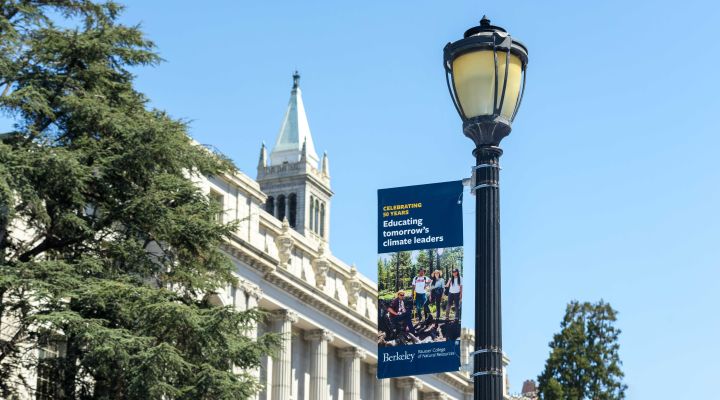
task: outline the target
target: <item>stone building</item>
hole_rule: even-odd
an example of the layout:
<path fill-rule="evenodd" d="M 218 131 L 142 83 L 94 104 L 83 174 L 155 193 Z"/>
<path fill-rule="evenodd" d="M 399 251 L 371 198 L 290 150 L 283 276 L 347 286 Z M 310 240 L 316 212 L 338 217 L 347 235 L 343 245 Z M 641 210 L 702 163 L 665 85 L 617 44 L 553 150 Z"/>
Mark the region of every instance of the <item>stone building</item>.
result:
<path fill-rule="evenodd" d="M 509 400 L 538 400 L 538 391 L 536 383 L 532 380 L 525 380 L 522 386 L 521 393 L 519 394 L 510 395 Z"/>
<path fill-rule="evenodd" d="M 330 212 L 332 195 L 328 155 L 318 156 L 309 126 L 296 73 L 293 78 L 290 100 L 275 145 L 270 151 L 262 144 L 255 181 L 241 172 L 232 176 L 212 177 L 200 183 L 208 193 L 224 205 L 223 220 L 240 220 L 239 229 L 223 247 L 234 262 L 242 286 L 228 289 L 219 295 L 219 301 L 242 310 L 258 306 L 271 312 L 271 322 L 258 328 L 258 332 L 271 331 L 283 333 L 287 339 L 279 356 L 275 359 L 267 358 L 257 373 L 267 389 L 259 395 L 258 400 L 391 400 L 471 399 L 472 383 L 466 371 L 397 379 L 376 380 L 377 319 L 376 282 L 358 273 L 356 268 L 333 256 L 330 250 Z M 462 336 L 464 364 L 468 363 L 468 349 L 472 351 L 474 335 L 465 329 Z"/>
<path fill-rule="evenodd" d="M 231 305 L 240 311 L 258 307 L 269 311 L 270 319 L 250 334 L 272 331 L 284 334 L 284 345 L 276 358 L 264 358 L 261 368 L 254 372 L 266 388 L 254 400 L 472 400 L 472 381 L 466 369 L 456 372 L 393 379 L 377 380 L 377 286 L 374 281 L 360 274 L 357 269 L 334 256 L 330 249 L 330 215 L 332 195 L 328 155 L 318 157 L 310 130 L 296 73 L 293 78 L 290 100 L 276 141 L 269 154 L 265 146 L 261 147 L 255 180 L 241 172 L 230 175 L 206 177 L 196 182 L 213 200 L 221 204 L 224 211 L 217 217 L 226 222 L 237 221 L 238 228 L 221 247 L 233 261 L 240 284 L 221 288 L 210 300 L 216 304 Z M 468 330 L 462 330 L 462 364 L 467 366 L 474 343 L 474 334 Z M 42 385 L 42 372 L 27 370 L 26 381 Z M 33 398 L 31 387 L 22 398 Z"/>

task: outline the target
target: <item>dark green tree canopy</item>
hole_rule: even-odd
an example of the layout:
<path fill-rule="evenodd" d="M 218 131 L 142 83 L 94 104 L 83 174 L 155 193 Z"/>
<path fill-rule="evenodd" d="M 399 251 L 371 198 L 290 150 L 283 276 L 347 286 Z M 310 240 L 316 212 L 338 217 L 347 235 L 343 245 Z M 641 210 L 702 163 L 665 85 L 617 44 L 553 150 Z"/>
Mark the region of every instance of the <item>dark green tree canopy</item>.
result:
<path fill-rule="evenodd" d="M 601 301 L 594 304 L 586 302 L 581 303 L 574 301 L 568 304 L 561 326 L 561 333 L 555 334 L 550 345 L 551 351 L 543 372 L 539 377 L 539 395 L 542 400 L 616 400 L 624 399 L 627 386 L 621 381 L 624 376 L 621 367 L 618 338 L 621 331 L 615 326 L 617 312 L 607 303 Z"/>
<path fill-rule="evenodd" d="M 238 313 L 227 307 L 211 306 L 205 299 L 212 293 L 235 283 L 231 264 L 218 247 L 235 226 L 220 223 L 213 217 L 220 211 L 192 181 L 194 176 L 233 173 L 232 162 L 191 142 L 184 123 L 148 106 L 146 97 L 134 89 L 131 68 L 159 63 L 154 47 L 137 26 L 124 26 L 117 19 L 122 7 L 112 2 L 100 3 L 87 0 L 12 0 L 0 2 L 0 111 L 15 122 L 12 130 L 0 133 L 0 329 L 7 333 L 0 338 L 0 398 L 9 398 L 24 381 L 19 371 L 44 363 L 54 367 L 57 383 L 50 388 L 52 398 L 143 399 L 243 399 L 258 391 L 259 385 L 248 371 L 279 343 L 277 336 L 247 337 L 246 333 L 262 314 L 256 311 Z M 62 356 L 37 360 L 28 355 L 50 335 L 63 342 Z"/>

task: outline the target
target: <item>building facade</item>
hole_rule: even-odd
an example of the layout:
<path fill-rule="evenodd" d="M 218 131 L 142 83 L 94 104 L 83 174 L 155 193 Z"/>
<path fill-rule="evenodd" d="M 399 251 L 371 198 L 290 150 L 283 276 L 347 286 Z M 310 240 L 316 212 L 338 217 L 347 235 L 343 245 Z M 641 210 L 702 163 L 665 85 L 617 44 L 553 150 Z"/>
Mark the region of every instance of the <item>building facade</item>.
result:
<path fill-rule="evenodd" d="M 221 247 L 234 263 L 239 284 L 220 289 L 210 300 L 217 305 L 229 305 L 240 311 L 259 307 L 269 312 L 269 320 L 258 325 L 251 335 L 275 332 L 282 334 L 283 346 L 276 357 L 265 357 L 260 368 L 252 372 L 265 386 L 255 400 L 472 400 L 472 381 L 467 368 L 456 372 L 382 380 L 376 380 L 378 328 L 377 284 L 332 254 L 330 244 L 330 215 L 332 195 L 328 155 L 318 157 L 310 130 L 296 73 L 293 78 L 290 100 L 276 141 L 270 152 L 262 144 L 255 180 L 240 171 L 231 175 L 204 177 L 195 182 L 201 189 L 222 206 L 223 212 L 217 217 L 225 222 L 237 221 L 237 229 Z M 52 377 L 44 370 L 27 368 L 24 373 L 25 385 L 20 398 L 39 398 L 40 388 Z M 468 367 L 475 335 L 465 328 L 461 336 L 462 364 Z M 42 346 L 36 357 L 43 358 L 42 352 L 63 351 L 60 347 Z M 8 326 L 0 328 L 0 337 L 9 334 Z"/>
<path fill-rule="evenodd" d="M 392 400 L 472 399 L 472 381 L 465 371 L 396 379 L 377 380 L 377 287 L 375 282 L 359 273 L 356 268 L 333 256 L 330 250 L 330 212 L 332 195 L 328 155 L 318 157 L 310 130 L 296 73 L 293 78 L 290 100 L 275 145 L 270 151 L 262 144 L 255 181 L 241 172 L 231 176 L 213 177 L 199 183 L 212 196 L 223 203 L 223 221 L 239 220 L 239 229 L 223 247 L 234 262 L 241 285 L 236 288 L 229 287 L 219 295 L 219 301 L 242 310 L 258 306 L 270 312 L 270 321 L 258 327 L 257 333 L 272 331 L 284 334 L 285 344 L 277 358 L 267 357 L 257 374 L 266 387 L 257 400 Z M 475 335 L 465 329 L 462 336 L 463 363 L 467 364 Z"/>

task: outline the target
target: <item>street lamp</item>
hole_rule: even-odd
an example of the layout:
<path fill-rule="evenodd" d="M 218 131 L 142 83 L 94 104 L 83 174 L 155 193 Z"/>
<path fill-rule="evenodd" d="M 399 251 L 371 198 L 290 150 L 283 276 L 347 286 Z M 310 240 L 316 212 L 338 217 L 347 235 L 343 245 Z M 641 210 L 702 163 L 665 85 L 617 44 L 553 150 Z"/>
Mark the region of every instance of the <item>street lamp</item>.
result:
<path fill-rule="evenodd" d="M 483 16 L 480 25 L 466 31 L 463 38 L 444 47 L 444 65 L 448 87 L 454 104 L 463 122 L 463 132 L 476 144 L 472 154 L 477 158 L 474 170 L 473 190 L 476 196 L 476 231 L 475 284 L 476 290 L 475 329 L 476 339 L 473 357 L 474 400 L 503 400 L 501 298 L 499 215 L 499 161 L 502 151 L 499 147 L 501 140 L 509 134 L 524 92 L 528 53 L 525 46 L 512 38 L 505 29 L 490 24 L 490 20 Z"/>

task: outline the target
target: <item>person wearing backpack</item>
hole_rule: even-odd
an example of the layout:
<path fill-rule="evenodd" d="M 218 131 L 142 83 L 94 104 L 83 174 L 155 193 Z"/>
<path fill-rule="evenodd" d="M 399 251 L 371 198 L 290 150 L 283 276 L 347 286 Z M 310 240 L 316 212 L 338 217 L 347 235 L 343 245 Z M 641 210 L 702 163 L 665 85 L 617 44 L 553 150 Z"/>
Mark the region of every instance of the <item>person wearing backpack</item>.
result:
<path fill-rule="evenodd" d="M 419 321 L 422 321 L 422 312 L 425 308 L 425 318 L 430 317 L 429 309 L 426 304 L 427 302 L 427 288 L 431 281 L 425 274 L 425 269 L 421 267 L 418 272 L 418 276 L 414 277 L 412 281 L 413 298 L 415 299 L 416 315 Z"/>

